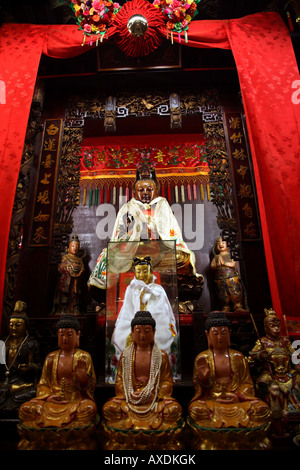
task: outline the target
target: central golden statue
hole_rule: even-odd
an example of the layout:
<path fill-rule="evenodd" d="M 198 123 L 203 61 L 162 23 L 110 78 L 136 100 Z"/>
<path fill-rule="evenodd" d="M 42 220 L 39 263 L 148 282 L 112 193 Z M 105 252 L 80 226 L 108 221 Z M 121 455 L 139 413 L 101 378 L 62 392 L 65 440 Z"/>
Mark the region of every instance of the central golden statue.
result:
<path fill-rule="evenodd" d="M 174 444 L 170 434 L 170 430 L 176 431 L 182 428 L 182 409 L 179 403 L 172 397 L 173 381 L 169 360 L 166 352 L 159 349 L 154 340 L 156 322 L 149 311 L 138 311 L 131 322 L 132 336 L 132 343 L 123 352 L 120 358 L 115 387 L 116 395 L 103 405 L 104 426 L 111 443 L 112 448 L 140 448 L 136 439 L 133 444 L 134 431 L 153 431 L 152 435 L 148 433 L 150 440 L 146 448 L 156 449 L 168 444 L 168 449 L 179 448 L 179 443 Z M 117 430 L 130 431 L 127 435 L 127 443 L 117 439 L 125 433 L 118 434 Z M 167 444 L 164 442 L 167 437 Z"/>
<path fill-rule="evenodd" d="M 230 348 L 230 338 L 229 321 L 223 312 L 212 312 L 206 321 L 205 326 L 206 335 L 208 340 L 208 350 L 200 353 L 195 359 L 193 380 L 195 388 L 195 394 L 188 407 L 189 423 L 204 443 L 202 448 L 214 449 L 218 443 L 209 442 L 207 430 L 245 430 L 249 440 L 249 431 L 258 430 L 265 430 L 269 425 L 269 409 L 266 403 L 256 397 L 253 382 L 251 378 L 247 361 L 243 354 Z M 234 446 L 234 439 L 242 436 L 236 432 L 229 438 L 233 441 L 225 445 Z M 218 437 L 220 446 L 225 435 L 214 432 L 210 434 Z M 245 440 L 242 445 L 246 446 Z"/>
<path fill-rule="evenodd" d="M 147 164 L 143 164 L 137 171 L 136 179 L 133 185 L 133 191 L 134 197 L 121 207 L 117 215 L 110 242 L 137 242 L 145 240 L 172 240 L 176 242 L 176 261 L 178 273 L 194 275 L 199 281 L 203 280 L 203 276 L 197 273 L 195 265 L 196 260 L 195 255 L 188 247 L 183 238 L 180 226 L 167 200 L 163 197 L 158 195 L 160 186 L 156 178 L 156 174 L 155 169 L 151 168 Z M 102 289 L 106 289 L 106 274 L 108 259 L 107 248 L 104 248 L 98 258 L 95 266 L 88 280 L 88 285 Z"/>

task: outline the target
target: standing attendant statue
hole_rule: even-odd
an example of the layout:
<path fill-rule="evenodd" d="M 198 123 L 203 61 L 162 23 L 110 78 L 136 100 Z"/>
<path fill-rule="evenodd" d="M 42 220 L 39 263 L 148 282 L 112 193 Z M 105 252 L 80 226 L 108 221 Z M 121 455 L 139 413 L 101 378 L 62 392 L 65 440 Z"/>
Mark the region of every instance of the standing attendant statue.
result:
<path fill-rule="evenodd" d="M 236 311 L 243 310 L 243 293 L 241 281 L 239 274 L 237 270 L 236 263 L 231 257 L 229 249 L 226 241 L 219 237 L 216 242 L 216 252 L 214 252 L 214 257 L 211 263 L 211 267 L 215 273 L 215 281 L 216 291 L 219 303 L 219 309 L 223 311 Z"/>
<path fill-rule="evenodd" d="M 68 248 L 68 252 L 62 256 L 62 260 L 58 267 L 59 275 L 58 289 L 56 302 L 57 306 L 56 313 L 60 314 L 63 313 L 67 313 L 80 314 L 80 285 L 81 277 L 84 271 L 84 264 L 82 258 L 80 255 L 80 242 L 77 235 L 74 235 L 71 239 Z"/>

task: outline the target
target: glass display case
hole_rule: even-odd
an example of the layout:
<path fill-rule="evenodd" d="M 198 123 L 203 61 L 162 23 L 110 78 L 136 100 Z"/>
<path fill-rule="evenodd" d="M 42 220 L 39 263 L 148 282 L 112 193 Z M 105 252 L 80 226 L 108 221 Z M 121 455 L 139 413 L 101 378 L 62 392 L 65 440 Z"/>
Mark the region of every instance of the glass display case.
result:
<path fill-rule="evenodd" d="M 106 308 L 106 342 L 105 379 L 106 383 L 114 383 L 121 353 L 131 340 L 131 321 L 137 311 L 144 310 L 149 310 L 156 322 L 155 340 L 159 347 L 168 353 L 174 381 L 181 379 L 180 363 L 179 320 L 176 257 L 176 248 L 174 240 L 146 240 L 135 242 L 109 242 L 107 249 L 108 261 L 107 265 Z"/>

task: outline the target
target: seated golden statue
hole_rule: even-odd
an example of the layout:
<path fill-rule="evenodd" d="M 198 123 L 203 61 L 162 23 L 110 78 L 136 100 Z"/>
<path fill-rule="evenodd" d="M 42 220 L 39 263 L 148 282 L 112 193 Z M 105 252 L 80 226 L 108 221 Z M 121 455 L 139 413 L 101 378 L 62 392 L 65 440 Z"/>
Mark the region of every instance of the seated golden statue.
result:
<path fill-rule="evenodd" d="M 287 412 L 287 420 L 294 421 L 295 420 L 299 422 L 300 418 L 300 365 L 293 364 L 292 357 L 295 351 L 288 337 L 281 334 L 281 322 L 273 309 L 265 309 L 264 327 L 266 335 L 257 340 L 253 348 L 249 353 L 249 364 L 258 371 L 258 376 L 256 380 L 257 389 L 262 399 L 269 399 L 269 388 L 271 383 L 276 384 L 279 388 L 280 392 L 285 403 L 285 409 Z"/>
<path fill-rule="evenodd" d="M 187 274 L 198 279 L 200 284 L 203 282 L 203 275 L 197 273 L 195 265 L 196 260 L 195 255 L 188 247 L 183 238 L 180 226 L 167 200 L 158 194 L 160 187 L 156 177 L 155 169 L 144 164 L 137 170 L 136 179 L 133 186 L 133 191 L 134 197 L 121 207 L 118 213 L 111 238 L 111 242 L 124 241 L 163 240 L 174 240 L 176 243 L 176 261 L 178 273 Z M 102 289 L 106 289 L 107 248 L 104 248 L 99 255 L 95 266 L 89 278 L 88 283 L 90 290 L 92 286 Z M 135 256 L 134 252 L 131 257 Z"/>
<path fill-rule="evenodd" d="M 253 382 L 249 370 L 247 361 L 243 354 L 230 348 L 230 340 L 229 321 L 223 312 L 212 312 L 206 321 L 205 328 L 209 349 L 199 354 L 195 359 L 193 380 L 195 388 L 195 394 L 188 407 L 189 424 L 193 427 L 221 430 L 230 428 L 237 429 L 245 429 L 259 428 L 269 426 L 269 409 L 266 403 L 259 399 L 255 395 Z"/>
<path fill-rule="evenodd" d="M 132 343 L 123 352 L 120 358 L 115 387 L 116 396 L 106 402 L 103 407 L 104 425 L 109 437 L 109 430 L 148 431 L 154 431 L 161 432 L 172 429 L 176 430 L 182 426 L 182 409 L 179 403 L 172 397 L 173 385 L 173 380 L 167 353 L 159 349 L 154 340 L 156 322 L 149 311 L 138 311 L 131 322 L 132 336 Z M 159 448 L 159 442 L 152 436 L 149 445 L 153 448 Z M 138 445 L 137 441 L 132 442 L 127 434 L 127 448 L 131 445 L 136 449 Z M 166 434 L 169 440 L 169 450 L 173 444 L 170 434 Z M 117 439 L 115 435 L 113 439 Z"/>
<path fill-rule="evenodd" d="M 62 315 L 56 325 L 59 349 L 48 354 L 45 360 L 40 380 L 37 389 L 36 397 L 25 403 L 19 408 L 19 417 L 20 421 L 19 432 L 23 436 L 28 437 L 29 431 L 50 429 L 56 428 L 56 433 L 59 428 L 68 430 L 83 429 L 91 426 L 95 423 L 97 416 L 97 408 L 93 396 L 96 380 L 91 356 L 86 352 L 78 348 L 79 344 L 80 326 L 74 315 Z M 38 442 L 38 434 L 34 433 L 33 437 Z"/>
<path fill-rule="evenodd" d="M 3 348 L 3 357 L 1 361 L 0 370 L 0 413 L 16 412 L 21 404 L 26 401 L 35 396 L 37 383 L 41 372 L 41 368 L 39 352 L 39 343 L 32 337 L 28 334 L 28 318 L 26 314 L 26 303 L 18 300 L 15 305 L 14 311 L 10 317 L 8 326 L 9 336 L 4 339 L 5 351 Z"/>
<path fill-rule="evenodd" d="M 115 347 L 117 360 L 121 353 L 125 348 L 127 338 L 131 331 L 131 321 L 136 311 L 148 310 L 154 316 L 156 323 L 156 327 L 155 340 L 159 348 L 163 349 L 171 356 L 171 346 L 177 334 L 175 317 L 170 302 L 164 289 L 160 284 L 156 283 L 156 277 L 153 273 L 151 258 L 149 256 L 142 258 L 133 257 L 133 264 L 135 267 L 135 276 L 126 289 L 123 304 L 117 319 L 112 337 L 112 343 Z"/>

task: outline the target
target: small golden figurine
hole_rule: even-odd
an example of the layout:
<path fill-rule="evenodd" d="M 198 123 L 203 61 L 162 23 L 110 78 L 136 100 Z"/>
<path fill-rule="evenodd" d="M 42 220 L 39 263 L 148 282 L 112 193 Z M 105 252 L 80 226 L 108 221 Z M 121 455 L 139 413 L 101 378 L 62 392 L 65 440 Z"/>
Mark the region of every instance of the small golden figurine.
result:
<path fill-rule="evenodd" d="M 19 406 L 24 402 L 35 396 L 37 384 L 41 371 L 39 344 L 37 340 L 30 336 L 28 332 L 28 317 L 26 313 L 27 307 L 25 302 L 17 301 L 15 305 L 14 311 L 10 317 L 8 326 L 9 336 L 5 338 L 3 352 L 5 357 L 2 358 L 0 369 L 0 412 L 1 414 L 18 410 Z"/>
<path fill-rule="evenodd" d="M 81 256 L 79 256 L 80 242 L 77 235 L 74 235 L 71 239 L 68 248 L 68 252 L 62 256 L 62 260 L 58 267 L 59 275 L 58 290 L 56 302 L 57 304 L 57 314 L 66 313 L 80 314 L 80 279 L 84 271 L 84 264 Z"/>
<path fill-rule="evenodd" d="M 135 315 L 131 323 L 133 342 L 122 353 L 118 369 L 115 388 L 116 395 L 103 405 L 104 427 L 106 441 L 104 446 L 108 449 L 163 449 L 170 450 L 179 449 L 181 445 L 179 436 L 183 426 L 181 405 L 172 397 L 173 381 L 168 356 L 165 352 L 159 349 L 155 342 L 155 321 L 149 311 L 139 311 Z"/>
<path fill-rule="evenodd" d="M 243 354 L 230 348 L 230 323 L 223 312 L 211 312 L 205 323 L 205 330 L 208 341 L 208 350 L 202 352 L 195 358 L 193 379 L 195 388 L 195 394 L 188 407 L 188 422 L 196 437 L 194 444 L 196 449 L 211 450 L 259 448 L 270 445 L 265 439 L 270 422 L 270 413 L 267 404 L 255 396 L 255 390 L 246 359 Z"/>
<path fill-rule="evenodd" d="M 48 354 L 45 360 L 40 380 L 37 389 L 36 397 L 25 403 L 19 409 L 19 422 L 18 429 L 22 439 L 19 445 L 19 449 L 59 449 L 63 450 L 74 449 L 85 450 L 90 448 L 91 443 L 89 439 L 94 429 L 98 417 L 96 404 L 93 395 L 96 382 L 93 364 L 90 354 L 79 348 L 80 325 L 74 315 L 61 315 L 56 327 L 57 332 L 59 349 Z"/>
<path fill-rule="evenodd" d="M 219 302 L 219 309 L 223 311 L 236 311 L 243 310 L 243 291 L 240 277 L 236 267 L 236 263 L 231 257 L 229 249 L 226 241 L 219 237 L 216 242 L 214 253 L 214 257 L 211 263 L 211 267 L 215 272 L 215 283 L 217 295 Z"/>

